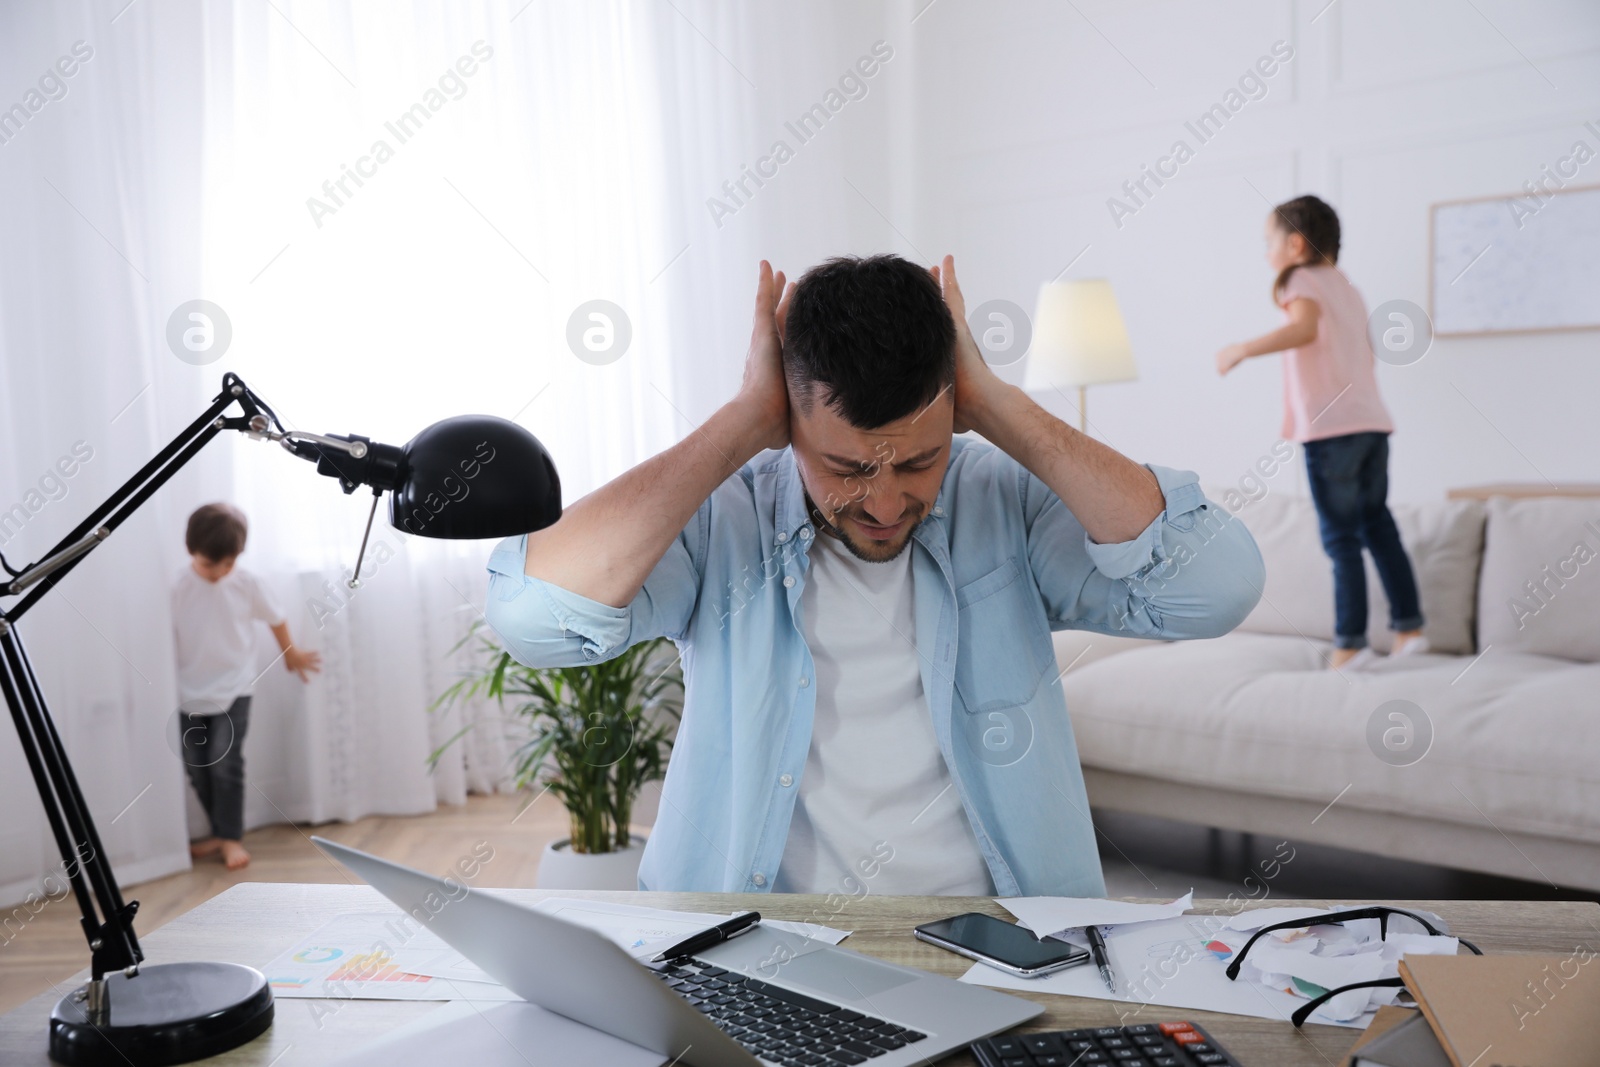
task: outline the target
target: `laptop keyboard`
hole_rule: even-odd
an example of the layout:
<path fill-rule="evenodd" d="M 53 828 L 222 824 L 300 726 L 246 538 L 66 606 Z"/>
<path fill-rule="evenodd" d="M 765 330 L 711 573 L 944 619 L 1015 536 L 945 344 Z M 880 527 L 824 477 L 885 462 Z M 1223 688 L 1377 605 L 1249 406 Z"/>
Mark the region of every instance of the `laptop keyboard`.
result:
<path fill-rule="evenodd" d="M 690 957 L 672 962 L 655 974 L 757 1058 L 790 1067 L 832 1067 L 861 1064 L 925 1038 L 926 1034 L 720 968 Z"/>

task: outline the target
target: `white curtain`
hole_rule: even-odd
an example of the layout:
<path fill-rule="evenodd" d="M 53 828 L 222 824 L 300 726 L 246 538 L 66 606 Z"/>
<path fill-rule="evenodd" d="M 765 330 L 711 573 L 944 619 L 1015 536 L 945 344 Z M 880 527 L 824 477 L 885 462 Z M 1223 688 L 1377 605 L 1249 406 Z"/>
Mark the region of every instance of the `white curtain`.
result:
<path fill-rule="evenodd" d="M 0 249 L 6 417 L 0 506 L 16 498 L 73 439 L 98 433 L 108 441 L 62 501 L 29 522 L 25 560 L 202 408 L 225 370 L 237 371 L 294 429 L 366 435 L 398 445 L 439 417 L 478 411 L 521 421 L 554 453 L 569 502 L 682 436 L 734 393 L 740 376 L 757 258 L 795 273 L 829 254 L 889 250 L 923 257 L 907 236 L 906 118 L 912 95 L 909 13 L 900 7 L 570 0 L 470 3 L 245 3 L 63 7 L 1 14 L 25 34 L 4 34 L 5 69 L 31 71 L 80 38 L 105 38 L 63 102 L 49 104 L 23 133 L 52 152 L 0 145 L 0 180 L 21 226 Z M 242 563 L 263 576 L 285 606 L 297 643 L 321 651 L 325 669 L 307 686 L 283 670 L 265 633 L 248 743 L 247 823 L 413 812 L 504 785 L 510 734 L 481 705 L 441 716 L 426 709 L 462 664 L 446 653 L 481 607 L 488 545 L 407 539 L 378 520 L 360 590 L 345 588 L 371 496 L 350 496 L 270 443 L 222 438 L 63 588 L 109 638 L 133 649 L 148 686 L 63 602 L 27 620 L 35 654 L 74 658 L 47 681 L 80 765 L 123 767 L 92 800 L 103 827 L 149 776 L 162 784 L 116 822 L 136 855 L 143 877 L 184 865 L 181 769 L 160 734 L 172 703 L 167 582 L 182 563 L 182 517 L 205 500 L 232 499 L 251 516 L 251 540 Z M 231 347 L 217 363 L 190 367 L 167 350 L 166 319 L 181 301 L 213 300 L 231 321 Z M 614 362 L 578 359 L 566 340 L 573 311 L 597 299 L 624 309 L 632 342 Z M 804 145 L 787 130 L 885 37 L 895 55 Z M 730 216 L 708 203 L 783 138 L 795 155 Z M 21 862 L 0 870 L 0 886 L 47 869 L 51 849 L 34 827 Z M 6 801 L 28 795 L 13 745 L 0 744 Z M 430 775 L 425 756 L 466 722 L 480 722 Z M 119 734 L 95 723 L 96 706 L 117 717 Z M 40 179 L 47 176 L 82 210 L 82 218 Z M 149 380 L 155 384 L 125 414 L 117 410 Z"/>
<path fill-rule="evenodd" d="M 197 231 L 199 77 L 191 59 L 199 50 L 198 4 L 151 5 L 142 21 L 116 20 L 102 3 L 0 5 L 0 235 L 0 550 L 14 568 L 39 558 L 203 409 L 208 391 L 161 341 L 168 310 L 198 286 Z M 175 699 L 167 575 L 181 554 L 180 496 L 222 469 L 219 457 L 202 456 L 52 591 L 18 626 L 114 867 L 125 882 L 149 878 L 187 865 L 183 775 L 170 744 Z M 0 728 L 0 901 L 17 902 L 61 864 L 10 722 Z"/>

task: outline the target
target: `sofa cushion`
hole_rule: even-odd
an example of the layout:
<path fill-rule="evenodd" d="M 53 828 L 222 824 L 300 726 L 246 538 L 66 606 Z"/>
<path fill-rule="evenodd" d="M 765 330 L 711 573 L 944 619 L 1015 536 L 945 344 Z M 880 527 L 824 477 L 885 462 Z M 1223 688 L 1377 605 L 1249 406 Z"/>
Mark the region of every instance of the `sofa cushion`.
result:
<path fill-rule="evenodd" d="M 1424 504 L 1392 504 L 1390 508 L 1415 571 L 1425 619 L 1424 633 L 1435 651 L 1458 655 L 1473 654 L 1477 646 L 1474 640 L 1479 572 L 1484 542 L 1485 508 L 1480 501 L 1463 500 Z M 1369 553 L 1365 556 L 1369 593 L 1369 644 L 1385 653 L 1393 648 L 1393 633 L 1388 629 L 1389 605 Z"/>
<path fill-rule="evenodd" d="M 1536 834 L 1600 843 L 1600 774 L 1592 755 L 1600 745 L 1600 718 L 1594 715 L 1592 694 L 1600 687 L 1600 666 L 1495 649 L 1477 662 L 1426 654 L 1393 661 L 1366 672 L 1344 673 L 1318 669 L 1319 649 L 1302 639 L 1237 632 L 1214 640 L 1155 644 L 1121 653 L 1067 672 L 1062 682 L 1084 766 L 1256 793 L 1411 815 Z M 1432 744 L 1418 761 L 1402 767 L 1383 759 L 1367 738 L 1376 717 L 1380 735 L 1391 723 L 1380 707 L 1393 700 L 1410 701 L 1431 726 Z"/>
<path fill-rule="evenodd" d="M 1164 643 L 1157 640 L 1105 635 L 1090 631 L 1069 629 L 1051 633 L 1058 672 L 1071 671 L 1124 651 Z"/>
<path fill-rule="evenodd" d="M 1214 500 L 1236 503 L 1232 513 L 1243 519 L 1258 543 L 1266 564 L 1266 582 L 1260 602 L 1238 629 L 1248 632 L 1303 637 L 1325 642 L 1334 638 L 1332 565 L 1323 551 L 1315 509 L 1310 499 L 1277 492 L 1253 501 L 1231 494 L 1207 494 Z M 1391 504 L 1401 537 L 1412 560 L 1426 622 L 1424 631 L 1435 651 L 1456 654 L 1474 653 L 1474 613 L 1484 525 L 1483 504 L 1475 501 L 1448 501 L 1422 505 Z M 1380 652 L 1390 651 L 1394 636 L 1388 628 L 1388 603 L 1368 555 L 1369 644 Z"/>
<path fill-rule="evenodd" d="M 1586 662 L 1600 662 L 1600 500 L 1549 498 L 1515 500 L 1494 497 L 1490 502 L 1479 599 L 1480 645 L 1500 651 L 1514 651 L 1560 657 Z"/>

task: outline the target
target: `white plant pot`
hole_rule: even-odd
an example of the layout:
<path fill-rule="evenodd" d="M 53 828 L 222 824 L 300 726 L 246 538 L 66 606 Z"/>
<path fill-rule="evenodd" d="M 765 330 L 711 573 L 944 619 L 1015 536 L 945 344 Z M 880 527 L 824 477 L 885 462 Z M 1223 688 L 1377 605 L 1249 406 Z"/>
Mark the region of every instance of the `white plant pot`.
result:
<path fill-rule="evenodd" d="M 536 887 L 543 889 L 615 890 L 638 890 L 637 879 L 645 838 L 632 833 L 630 846 L 623 850 L 597 854 L 575 853 L 570 847 L 570 838 L 564 838 L 547 845 L 542 854 L 536 877 Z"/>

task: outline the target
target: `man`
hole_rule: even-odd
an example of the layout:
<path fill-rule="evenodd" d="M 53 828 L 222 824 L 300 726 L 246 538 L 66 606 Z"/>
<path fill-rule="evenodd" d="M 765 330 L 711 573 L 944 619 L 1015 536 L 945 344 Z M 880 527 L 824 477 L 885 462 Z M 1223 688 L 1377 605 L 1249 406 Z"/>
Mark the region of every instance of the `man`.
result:
<path fill-rule="evenodd" d="M 1256 603 L 1264 569 L 1250 535 L 1200 494 L 1194 475 L 1141 466 L 1061 422 L 988 370 L 966 326 L 952 258 L 928 272 L 894 256 L 830 260 L 789 287 L 762 262 L 751 344 L 739 393 L 686 439 L 573 504 L 552 528 L 503 542 L 492 555 L 487 617 L 517 660 L 533 666 L 594 663 L 662 634 L 679 645 L 687 679 L 683 718 L 639 878 L 642 889 L 666 890 L 1104 895 L 1103 881 L 1078 757 L 1053 657 L 1050 631 L 1067 628 L 1163 639 L 1217 636 L 1235 627 Z M 952 435 L 976 431 L 989 445 Z"/>

